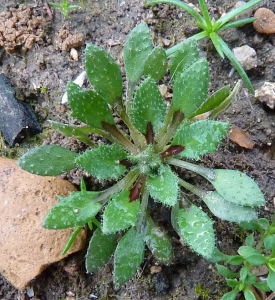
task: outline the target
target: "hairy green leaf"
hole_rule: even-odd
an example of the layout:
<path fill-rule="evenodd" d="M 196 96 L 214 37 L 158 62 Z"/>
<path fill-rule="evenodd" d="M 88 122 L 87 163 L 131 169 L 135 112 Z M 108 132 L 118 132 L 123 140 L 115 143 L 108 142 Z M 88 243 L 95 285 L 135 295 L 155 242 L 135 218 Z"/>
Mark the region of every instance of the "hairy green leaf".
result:
<path fill-rule="evenodd" d="M 140 212 L 141 207 L 139 201 L 129 202 L 130 200 L 129 196 L 130 192 L 128 191 L 123 191 L 114 195 L 104 211 L 103 216 L 103 224 L 102 231 L 106 234 L 112 233 L 126 229 L 131 226 L 135 226 Z"/>
<path fill-rule="evenodd" d="M 217 264 L 216 266 L 218 271 L 223 277 L 230 278 L 236 278 L 238 277 L 238 273 L 235 273 L 228 268 L 222 265 Z"/>
<path fill-rule="evenodd" d="M 275 249 L 275 235 L 271 235 L 264 238 L 264 245 L 266 250 L 271 250 Z"/>
<path fill-rule="evenodd" d="M 265 292 L 269 292 L 270 290 L 270 289 L 267 284 L 267 282 L 256 282 L 252 284 L 254 285 L 253 286 L 257 288 L 259 290 Z"/>
<path fill-rule="evenodd" d="M 124 63 L 126 74 L 127 79 L 129 82 L 136 83 L 144 73 L 144 65 L 146 60 L 148 56 L 151 52 L 153 48 L 152 44 L 152 40 L 150 34 L 148 26 L 144 23 L 141 23 L 135 27 L 130 33 L 127 38 L 124 48 Z"/>
<path fill-rule="evenodd" d="M 213 226 L 213 221 L 208 217 L 206 213 L 196 206 L 192 205 L 187 209 L 180 209 L 178 215 L 178 223 L 181 235 L 185 242 L 196 252 L 201 255 L 205 257 L 210 257 L 215 247 L 215 238 Z"/>
<path fill-rule="evenodd" d="M 170 73 L 174 81 L 178 74 L 182 73 L 186 68 L 190 67 L 193 63 L 199 59 L 199 53 L 196 40 L 192 39 L 187 39 L 176 52 L 171 55 L 171 60 L 170 65 L 171 63 L 170 69 Z"/>
<path fill-rule="evenodd" d="M 157 132 L 160 128 L 162 126 L 166 109 L 166 105 L 162 98 L 161 94 L 155 82 L 152 78 L 148 77 L 141 84 L 138 88 L 136 92 L 132 106 L 130 112 L 131 119 L 138 130 L 145 134 L 147 129 L 147 125 L 149 122 L 152 124 L 154 132 Z"/>
<path fill-rule="evenodd" d="M 165 50 L 161 47 L 156 47 L 158 48 L 154 48 L 147 58 L 145 62 L 144 69 L 144 74 L 147 75 L 151 76 L 155 81 L 160 81 L 158 80 L 162 79 L 166 72 L 168 64 L 167 57 Z"/>
<path fill-rule="evenodd" d="M 100 210 L 102 206 L 101 204 L 93 201 L 99 194 L 98 192 L 79 191 L 81 192 L 72 192 L 68 197 L 57 196 L 60 200 L 48 213 L 43 221 L 42 226 L 49 229 L 61 229 L 79 226 L 83 226 L 91 220 Z"/>
<path fill-rule="evenodd" d="M 244 292 L 245 300 L 256 300 L 256 298 L 252 291 L 248 289 L 245 289 Z"/>
<path fill-rule="evenodd" d="M 249 246 L 241 246 L 238 251 L 238 252 L 244 259 L 250 263 L 255 266 L 259 266 L 265 264 L 266 258 L 255 249 Z"/>
<path fill-rule="evenodd" d="M 270 289 L 274 292 L 275 292 L 275 271 L 270 269 L 269 268 L 269 273 L 267 279 L 267 283 Z"/>
<path fill-rule="evenodd" d="M 223 300 L 235 300 L 237 295 L 239 291 L 237 287 L 235 289 L 223 295 L 224 296 L 220 299 Z"/>
<path fill-rule="evenodd" d="M 178 195 L 178 178 L 175 173 L 173 173 L 169 166 L 164 166 L 164 165 L 159 168 L 157 176 L 149 176 L 148 179 L 148 189 L 150 193 L 151 196 L 164 204 L 169 206 L 173 206 L 176 204 Z"/>
<path fill-rule="evenodd" d="M 67 149 L 56 145 L 44 145 L 32 149 L 25 153 L 18 161 L 19 166 L 23 169 L 31 173 L 40 175 L 49 176 L 55 176 L 69 171 L 75 168 L 76 166 L 75 160 L 78 156 L 78 154 Z"/>
<path fill-rule="evenodd" d="M 253 247 L 255 242 L 254 235 L 254 233 L 253 233 L 249 235 L 248 235 L 245 240 L 245 245 L 248 246 Z"/>
<path fill-rule="evenodd" d="M 86 143 L 86 144 L 91 146 L 95 146 L 95 143 L 89 138 L 87 133 L 82 130 L 85 127 L 75 126 L 69 125 L 58 122 L 53 121 L 49 121 L 52 127 L 53 128 L 58 130 L 62 133 L 69 137 L 74 137 L 81 141 L 81 142 Z"/>
<path fill-rule="evenodd" d="M 265 201 L 264 196 L 259 187 L 252 178 L 243 173 L 239 171 L 232 170 L 218 169 L 214 170 L 215 175 L 215 179 L 210 181 L 220 195 L 228 201 L 239 205 L 246 206 L 258 206 L 265 205 Z"/>
<path fill-rule="evenodd" d="M 275 272 L 275 258 L 274 257 L 269 259 L 268 258 L 268 263 L 267 263 L 269 268 L 273 271 Z"/>
<path fill-rule="evenodd" d="M 171 107 L 174 112 L 179 110 L 185 114 L 183 115 L 187 118 L 195 112 L 202 104 L 205 101 L 207 94 L 209 80 L 208 67 L 207 59 L 203 58 L 194 62 L 190 67 L 186 69 L 181 73 L 179 73 L 175 79 L 174 84 L 174 89 Z"/>
<path fill-rule="evenodd" d="M 126 167 L 119 162 L 122 160 L 127 158 L 127 154 L 122 148 L 115 144 L 113 145 L 101 145 L 97 148 L 92 149 L 87 151 L 83 154 L 78 156 L 76 163 L 82 168 L 86 171 L 100 180 L 111 178 L 117 179 L 126 171 Z"/>
<path fill-rule="evenodd" d="M 129 280 L 135 273 L 142 262 L 144 257 L 144 252 L 145 246 L 144 237 L 138 233 L 133 226 L 122 238 L 119 242 L 114 255 L 114 282 L 117 284 L 122 284 Z"/>
<path fill-rule="evenodd" d="M 202 120 L 190 124 L 186 122 L 181 125 L 175 135 L 172 141 L 172 145 L 180 145 L 186 147 L 178 156 L 185 157 L 195 159 L 199 159 L 201 155 L 207 154 L 216 150 L 217 147 L 221 141 L 226 135 L 229 128 L 229 124 L 228 123 L 210 120 Z"/>
<path fill-rule="evenodd" d="M 93 44 L 87 44 L 85 54 L 85 62 L 87 74 L 89 80 L 91 84 L 97 93 L 103 97 L 107 102 L 111 104 L 117 100 L 122 98 L 122 75 L 119 67 L 111 56 L 103 49 Z"/>
<path fill-rule="evenodd" d="M 76 84 L 70 81 L 67 85 L 67 90 L 69 103 L 72 110 L 71 115 L 81 121 L 87 124 L 96 128 L 102 129 L 102 121 L 103 121 L 109 124 L 114 124 L 114 120 L 111 112 L 105 99 L 93 90 L 83 90 Z"/>
<path fill-rule="evenodd" d="M 250 207 L 245 207 L 225 200 L 221 195 L 214 191 L 210 191 L 210 192 L 205 193 L 202 198 L 202 199 L 206 204 L 210 210 L 213 214 L 221 219 L 226 220 L 232 222 L 249 222 L 249 221 L 257 219 L 257 213 Z"/>
<path fill-rule="evenodd" d="M 171 263 L 172 262 L 173 254 L 173 250 L 172 245 L 171 238 L 162 231 L 160 229 L 149 216 L 146 221 L 148 228 L 145 240 L 148 247 L 151 251 L 154 256 L 163 264 L 167 265 Z"/>
<path fill-rule="evenodd" d="M 227 260 L 227 262 L 232 265 L 240 265 L 244 262 L 244 258 L 238 255 L 236 255 L 231 257 Z"/>
<path fill-rule="evenodd" d="M 103 232 L 99 229 L 101 228 L 97 228 L 94 233 L 91 239 L 90 240 L 86 256 L 86 262 L 85 260 L 86 268 L 87 272 L 91 273 L 97 271 L 107 263 L 111 257 L 115 250 L 116 246 L 116 235 L 114 234 L 103 234 Z"/>

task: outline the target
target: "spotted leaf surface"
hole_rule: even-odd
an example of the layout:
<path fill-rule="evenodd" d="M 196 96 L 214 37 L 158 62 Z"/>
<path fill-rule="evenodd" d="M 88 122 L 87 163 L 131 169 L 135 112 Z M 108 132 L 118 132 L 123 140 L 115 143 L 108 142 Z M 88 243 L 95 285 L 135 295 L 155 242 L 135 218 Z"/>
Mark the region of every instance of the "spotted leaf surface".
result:
<path fill-rule="evenodd" d="M 124 65 L 125 67 L 127 80 L 130 82 L 136 83 L 144 73 L 144 65 L 147 58 L 153 49 L 152 42 L 148 26 L 144 23 L 141 23 L 135 27 L 130 33 L 127 38 L 124 48 Z"/>
<path fill-rule="evenodd" d="M 178 195 L 178 178 L 176 174 L 172 172 L 171 168 L 168 166 L 164 166 L 164 165 L 159 168 L 157 176 L 149 176 L 148 179 L 148 187 L 151 197 L 152 197 L 166 205 L 170 206 L 174 206 L 176 204 Z"/>
<path fill-rule="evenodd" d="M 203 120 L 190 124 L 186 122 L 182 124 L 176 133 L 171 145 L 181 145 L 186 148 L 178 155 L 184 157 L 195 159 L 199 159 L 203 155 L 210 153 L 216 150 L 217 147 L 221 141 L 226 135 L 229 128 L 229 124 L 228 123 L 210 120 Z"/>
<path fill-rule="evenodd" d="M 154 132 L 158 131 L 162 125 L 166 109 L 166 105 L 163 100 L 160 92 L 155 82 L 152 78 L 148 77 L 141 84 L 138 88 L 135 95 L 132 107 L 131 108 L 130 115 L 131 119 L 138 130 L 145 134 L 146 133 L 147 125 L 149 122 L 152 124 Z"/>
<path fill-rule="evenodd" d="M 113 144 L 115 145 L 102 145 L 96 148 L 87 151 L 83 154 L 78 156 L 76 163 L 82 168 L 86 171 L 100 180 L 111 178 L 117 179 L 126 171 L 126 167 L 119 162 L 122 160 L 127 158 L 127 154 L 120 146 Z"/>
<path fill-rule="evenodd" d="M 189 67 L 185 69 L 181 73 L 177 74 L 173 85 L 174 89 L 172 101 L 171 106 L 174 112 L 179 110 L 185 114 L 183 115 L 187 118 L 195 112 L 201 105 L 205 101 L 207 94 L 209 79 L 208 69 L 208 65 L 207 60 L 203 58 L 196 61 Z"/>
<path fill-rule="evenodd" d="M 102 229 L 105 234 L 113 233 L 119 231 L 129 228 L 131 226 L 135 226 L 139 215 L 141 206 L 139 201 L 128 202 L 130 201 L 129 194 L 131 193 L 128 191 L 123 191 L 114 195 L 104 211 L 103 218 L 103 227 Z"/>
<path fill-rule="evenodd" d="M 86 132 L 82 131 L 89 128 L 88 127 L 84 127 L 76 126 L 69 125 L 53 121 L 49 121 L 52 127 L 53 128 L 59 130 L 59 131 L 67 136 L 76 138 L 84 143 L 85 143 L 88 145 L 94 146 L 94 144 L 88 136 L 87 130 Z"/>
<path fill-rule="evenodd" d="M 171 238 L 166 234 L 156 225 L 152 219 L 152 218 L 148 217 L 146 223 L 148 227 L 147 233 L 145 239 L 146 243 L 148 247 L 151 251 L 154 256 L 162 263 L 166 265 L 168 265 L 172 262 L 173 256 L 173 250 L 172 245 Z"/>
<path fill-rule="evenodd" d="M 99 193 L 95 192 L 82 191 L 80 192 L 72 192 L 68 197 L 57 196 L 60 200 L 49 212 L 43 221 L 42 226 L 49 229 L 62 229 L 79 226 L 83 226 L 91 220 L 101 209 L 102 205 L 98 203 L 93 201 L 97 197 Z"/>
<path fill-rule="evenodd" d="M 145 242 L 143 236 L 138 233 L 133 226 L 122 238 L 119 242 L 114 255 L 114 282 L 117 284 L 122 284 L 129 280 L 134 274 L 137 270 L 142 262 L 144 257 Z"/>
<path fill-rule="evenodd" d="M 174 81 L 178 74 L 182 73 L 186 68 L 190 67 L 193 63 L 199 59 L 199 53 L 196 41 L 192 39 L 187 39 L 182 45 L 180 49 L 179 49 L 171 56 L 171 60 L 170 73 Z"/>
<path fill-rule="evenodd" d="M 196 206 L 192 205 L 187 209 L 179 209 L 178 216 L 178 224 L 180 233 L 185 242 L 196 252 L 205 257 L 211 257 L 212 252 L 214 251 L 215 245 L 215 238 L 213 226 L 213 221 L 208 217 L 206 213 Z"/>
<path fill-rule="evenodd" d="M 103 234 L 103 233 L 99 228 L 97 229 L 96 229 L 89 243 L 89 244 L 86 256 L 86 268 L 87 272 L 92 273 L 97 271 L 105 265 L 110 259 L 115 250 L 116 246 L 116 235 L 114 234 Z"/>
<path fill-rule="evenodd" d="M 216 192 L 215 191 L 211 191 L 211 192 L 204 193 L 206 194 L 202 197 L 202 199 L 206 204 L 210 210 L 213 214 L 221 219 L 226 220 L 232 222 L 249 222 L 258 218 L 257 213 L 250 207 L 246 207 L 227 201 L 220 195 Z"/>
<path fill-rule="evenodd" d="M 86 48 L 85 57 L 85 62 L 87 74 L 89 80 L 95 91 L 103 97 L 110 104 L 117 100 L 122 98 L 122 75 L 119 67 L 111 56 L 103 49 L 93 44 L 88 44 Z"/>
<path fill-rule="evenodd" d="M 31 173 L 46 176 L 56 176 L 71 170 L 75 168 L 76 166 L 75 160 L 78 154 L 67 149 L 56 145 L 42 145 L 44 146 L 37 147 L 25 153 L 18 161 L 19 166 L 23 169 Z"/>
<path fill-rule="evenodd" d="M 162 79 L 166 72 L 168 63 L 167 56 L 164 49 L 161 47 L 156 47 L 158 48 L 154 48 L 147 58 L 145 62 L 144 70 L 144 74 L 147 75 L 151 76 L 155 81 L 160 81 L 158 80 Z"/>
<path fill-rule="evenodd" d="M 264 196 L 262 192 L 259 187 L 254 180 L 242 172 L 233 170 L 215 169 L 214 171 L 215 175 L 215 179 L 211 181 L 212 185 L 213 185 L 218 193 L 226 200 L 233 203 L 244 206 L 258 206 L 265 205 L 265 201 Z"/>
<path fill-rule="evenodd" d="M 114 124 L 114 120 L 110 109 L 109 108 L 107 103 L 104 98 L 98 94 L 93 90 L 83 90 L 76 84 L 70 81 L 67 85 L 67 90 L 69 103 L 72 110 L 71 115 L 72 116 L 85 123 L 96 128 L 102 129 L 102 121 L 103 121 L 109 124 Z"/>

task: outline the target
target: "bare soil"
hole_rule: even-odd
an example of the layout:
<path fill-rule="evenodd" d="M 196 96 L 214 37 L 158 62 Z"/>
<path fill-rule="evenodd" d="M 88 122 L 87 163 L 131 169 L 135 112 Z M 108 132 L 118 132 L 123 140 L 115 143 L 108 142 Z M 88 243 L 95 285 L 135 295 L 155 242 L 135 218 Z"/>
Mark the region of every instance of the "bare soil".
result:
<path fill-rule="evenodd" d="M 44 142 L 65 145 L 75 150 L 81 150 L 82 145 L 50 130 L 47 120 L 53 120 L 73 123 L 69 116 L 69 107 L 60 103 L 68 81 L 74 79 L 84 68 L 84 51 L 86 43 L 94 43 L 104 48 L 122 65 L 122 51 L 126 36 L 136 24 L 144 21 L 150 26 L 155 45 L 170 46 L 197 32 L 194 22 L 186 13 L 167 5 L 161 5 L 150 8 L 143 8 L 144 1 L 136 0 L 112 0 L 74 1 L 83 8 L 71 12 L 67 20 L 56 10 L 54 15 L 44 1 L 1 0 L 0 12 L 10 12 L 18 9 L 20 4 L 28 5 L 34 12 L 35 17 L 39 19 L 39 26 L 43 26 L 43 35 L 37 28 L 31 45 L 21 38 L 13 49 L 0 48 L 0 71 L 8 77 L 17 92 L 17 98 L 31 104 L 44 128 L 44 134 L 20 145 L 14 150 L 0 149 L 3 156 L 15 156 L 22 151 L 41 142 L 42 137 L 48 136 Z M 162 266 L 159 273 L 151 274 L 151 267 L 158 264 L 149 252 L 142 266 L 132 280 L 119 288 L 112 284 L 112 264 L 108 265 L 98 273 L 90 275 L 85 272 L 84 260 L 85 250 L 51 266 L 30 284 L 34 292 L 32 299 L 48 300 L 67 299 L 145 299 L 219 299 L 227 290 L 224 280 L 217 272 L 214 266 L 180 244 L 178 237 L 173 235 L 175 258 L 172 266 Z M 224 141 L 216 152 L 203 158 L 201 164 L 211 167 L 241 170 L 255 179 L 264 193 L 267 202 L 266 207 L 262 208 L 258 215 L 272 219 L 274 214 L 275 184 L 275 124 L 274 111 L 259 102 L 243 87 L 239 93 L 235 102 L 219 119 L 230 123 L 232 128 L 241 128 L 255 143 L 255 147 L 250 150 L 240 147 L 228 139 Z M 231 48 L 247 44 L 256 50 L 258 59 L 258 67 L 247 73 L 256 89 L 265 81 L 274 81 L 275 73 L 275 39 L 273 35 L 268 36 L 257 34 L 251 24 L 242 28 L 226 30 L 222 35 Z M 226 59 L 222 61 L 209 41 L 201 41 L 200 46 L 202 54 L 208 58 L 211 70 L 211 81 L 209 93 L 229 83 L 233 87 L 239 77 L 237 72 L 231 73 L 232 67 Z M 221 250 L 230 254 L 234 253 L 243 240 L 244 233 L 237 226 L 215 219 L 217 243 Z M 19 299 L 30 299 L 29 295 L 18 291 L 0 276 L 0 299 L 10 300 Z M 216 0 L 208 0 L 207 4 L 213 17 L 217 17 L 234 6 L 236 1 Z M 156 205 L 156 211 L 163 225 L 169 230 L 166 210 Z M 76 171 L 63 176 L 77 185 L 83 173 Z M 71 45 L 77 49 L 79 58 L 76 62 L 70 54 Z M 274 10 L 273 1 L 264 1 L 261 5 Z M 199 178 L 193 176 L 189 178 L 194 182 L 200 182 Z M 68 36 L 73 39 L 63 45 L 64 41 Z M 94 182 L 93 186 L 98 186 L 99 182 Z M 198 4 L 193 0 L 190 3 Z"/>

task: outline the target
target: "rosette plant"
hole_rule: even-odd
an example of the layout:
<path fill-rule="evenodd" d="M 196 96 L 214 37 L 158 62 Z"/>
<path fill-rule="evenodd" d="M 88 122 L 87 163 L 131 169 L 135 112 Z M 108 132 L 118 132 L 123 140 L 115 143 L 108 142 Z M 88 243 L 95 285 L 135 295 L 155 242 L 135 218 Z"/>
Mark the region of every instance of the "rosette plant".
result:
<path fill-rule="evenodd" d="M 63 252 L 69 248 L 79 231 L 86 225 L 93 231 L 86 257 L 87 272 L 95 272 L 109 261 L 114 255 L 114 283 L 123 284 L 133 276 L 143 261 L 146 245 L 162 264 L 171 264 L 173 257 L 172 241 L 164 228 L 160 228 L 152 215 L 152 206 L 148 205 L 149 198 L 161 203 L 171 210 L 171 219 L 174 229 L 191 248 L 199 254 L 212 261 L 222 255 L 215 246 L 215 234 L 211 217 L 184 195 L 182 191 L 190 191 L 205 203 L 211 213 L 219 218 L 233 222 L 250 221 L 258 218 L 254 208 L 265 204 L 263 195 L 255 181 L 240 171 L 217 169 L 209 169 L 197 163 L 201 156 L 214 151 L 227 133 L 230 124 L 211 119 L 205 120 L 196 120 L 195 116 L 208 112 L 211 118 L 215 116 L 229 104 L 236 93 L 237 87 L 231 92 L 227 85 L 208 97 L 208 86 L 209 80 L 207 59 L 200 57 L 195 40 L 190 40 L 177 50 L 171 58 L 169 64 L 173 93 L 172 101 L 164 101 L 156 83 L 163 78 L 168 68 L 167 56 L 161 47 L 154 48 L 148 26 L 142 22 L 130 32 L 124 47 L 124 65 L 126 73 L 125 94 L 121 70 L 112 57 L 103 49 L 93 44 L 87 44 L 85 58 L 87 75 L 92 89 L 82 89 L 71 81 L 67 86 L 68 98 L 72 116 L 85 124 L 73 126 L 51 121 L 52 126 L 68 136 L 72 136 L 87 144 L 87 150 L 83 153 L 76 153 L 68 149 L 55 145 L 42 145 L 27 152 L 19 160 L 19 165 L 29 172 L 42 175 L 57 175 L 75 168 L 81 168 L 99 180 L 111 179 L 116 181 L 111 187 L 101 191 L 87 191 L 83 180 L 81 190 L 66 197 L 58 196 L 59 201 L 49 212 L 43 222 L 43 228 L 58 229 L 76 227 Z M 212 186 L 208 192 L 187 182 L 175 172 L 180 168 L 192 171 L 205 178 Z M 104 137 L 98 145 L 89 138 L 92 133 Z M 118 127 L 113 116 L 115 111 L 124 125 Z"/>

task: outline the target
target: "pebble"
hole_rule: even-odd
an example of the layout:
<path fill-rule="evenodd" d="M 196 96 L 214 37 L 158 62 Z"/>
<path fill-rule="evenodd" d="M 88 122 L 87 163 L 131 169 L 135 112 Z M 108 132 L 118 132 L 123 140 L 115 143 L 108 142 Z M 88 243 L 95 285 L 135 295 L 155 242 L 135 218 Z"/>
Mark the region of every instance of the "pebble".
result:
<path fill-rule="evenodd" d="M 240 63 L 245 70 L 249 70 L 253 69 L 257 67 L 257 55 L 255 50 L 247 45 L 244 45 L 244 46 L 233 48 L 233 50 L 232 50 L 234 55 Z"/>
<path fill-rule="evenodd" d="M 87 71 L 82 71 L 73 82 L 77 84 L 78 85 L 80 86 L 78 87 L 82 87 L 82 85 L 83 85 L 87 75 L 86 72 Z M 65 92 L 62 98 L 61 103 L 64 104 L 68 102 L 68 97 L 67 92 Z"/>
<path fill-rule="evenodd" d="M 257 98 L 260 102 L 264 103 L 269 107 L 272 109 L 274 109 L 275 105 L 275 83 L 269 82 L 265 82 L 260 88 L 255 91 L 255 98 Z"/>
<path fill-rule="evenodd" d="M 71 48 L 70 53 L 71 58 L 75 61 L 78 61 L 79 57 L 78 52 L 75 48 Z"/>
<path fill-rule="evenodd" d="M 275 33 L 275 14 L 270 9 L 264 8 L 260 8 L 255 12 L 254 17 L 258 19 L 254 21 L 253 24 L 254 27 L 257 32 L 265 34 L 271 34 Z"/>

